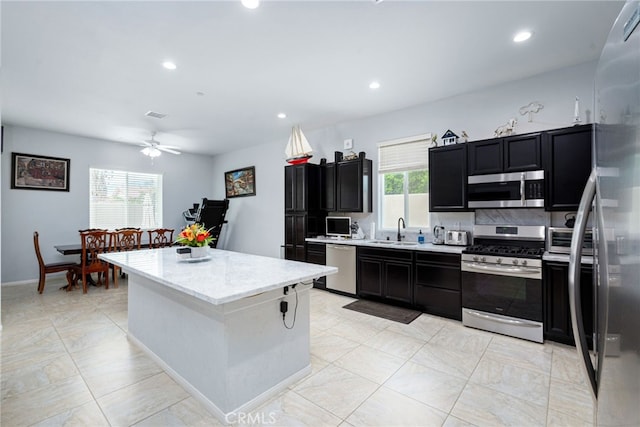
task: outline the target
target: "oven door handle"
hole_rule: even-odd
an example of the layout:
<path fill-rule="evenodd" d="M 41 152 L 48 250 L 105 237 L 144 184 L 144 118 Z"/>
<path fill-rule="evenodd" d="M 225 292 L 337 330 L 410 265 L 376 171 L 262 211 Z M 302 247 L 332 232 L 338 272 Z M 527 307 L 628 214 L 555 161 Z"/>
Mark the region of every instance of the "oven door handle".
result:
<path fill-rule="evenodd" d="M 505 319 L 467 309 L 465 309 L 466 313 L 483 319 L 488 320 L 495 322 L 524 327 L 539 328 L 541 324 L 537 323 L 529 322 L 522 320 L 509 319 Z"/>
<path fill-rule="evenodd" d="M 523 206 L 524 207 L 526 203 L 525 196 L 525 183 L 526 175 L 523 171 L 523 173 L 521 173 L 520 186 L 520 190 L 521 206 Z"/>
<path fill-rule="evenodd" d="M 541 269 L 531 268 L 516 267 L 504 266 L 492 265 L 490 266 L 473 262 L 466 262 L 466 261 L 461 263 L 470 269 L 483 272 L 507 272 L 514 273 L 535 274 L 539 274 Z"/>

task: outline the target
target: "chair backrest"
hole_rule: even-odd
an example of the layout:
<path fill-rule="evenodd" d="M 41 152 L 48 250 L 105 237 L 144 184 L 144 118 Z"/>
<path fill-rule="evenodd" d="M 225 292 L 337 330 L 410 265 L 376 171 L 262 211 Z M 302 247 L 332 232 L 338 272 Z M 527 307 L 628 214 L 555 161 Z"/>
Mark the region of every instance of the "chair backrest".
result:
<path fill-rule="evenodd" d="M 141 247 L 141 241 L 142 231 L 138 228 L 120 228 L 111 233 L 112 241 L 110 246 L 112 251 L 124 251 L 139 250 Z"/>
<path fill-rule="evenodd" d="M 98 258 L 99 253 L 100 254 L 108 251 L 108 247 L 110 234 L 107 230 L 99 229 L 94 229 L 91 231 L 84 231 L 80 232 L 82 247 L 82 252 L 81 261 L 83 265 L 83 268 L 90 268 L 95 267 L 102 268 L 105 263 Z"/>
<path fill-rule="evenodd" d="M 35 253 L 40 267 L 44 267 L 44 263 L 39 246 L 39 234 L 36 230 L 33 235 Z"/>
<path fill-rule="evenodd" d="M 159 228 L 157 229 L 148 230 L 149 236 L 149 248 L 158 248 L 170 246 L 173 244 L 173 239 L 174 229 Z"/>

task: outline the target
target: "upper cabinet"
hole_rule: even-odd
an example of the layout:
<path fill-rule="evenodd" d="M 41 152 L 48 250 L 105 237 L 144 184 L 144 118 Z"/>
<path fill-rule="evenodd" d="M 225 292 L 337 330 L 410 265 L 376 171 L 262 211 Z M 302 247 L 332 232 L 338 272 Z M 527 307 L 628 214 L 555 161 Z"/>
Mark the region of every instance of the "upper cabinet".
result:
<path fill-rule="evenodd" d="M 467 209 L 467 177 L 466 166 L 467 162 L 466 158 L 467 154 L 466 144 L 459 144 L 433 148 L 429 150 L 429 209 L 431 212 L 446 211 L 463 211 Z"/>
<path fill-rule="evenodd" d="M 549 131 L 545 133 L 544 149 L 545 167 L 546 198 L 545 203 L 546 210 L 557 210 L 566 211 L 577 210 L 584 187 L 590 174 L 592 162 L 592 154 L 591 145 L 593 134 L 593 129 L 591 124 L 584 125 Z"/>
<path fill-rule="evenodd" d="M 493 174 L 507 172 L 515 172 L 542 169 L 541 142 L 541 133 L 531 133 L 533 134 L 515 135 L 503 138 L 498 138 L 472 142 L 468 143 L 468 154 L 467 161 L 468 175 L 472 175 Z"/>
<path fill-rule="evenodd" d="M 336 162 L 323 164 L 321 204 L 323 210 L 341 212 L 372 212 L 372 161 L 365 158 L 365 153 L 361 152 L 358 158 L 351 160 L 343 160 L 342 153 L 336 152 Z"/>

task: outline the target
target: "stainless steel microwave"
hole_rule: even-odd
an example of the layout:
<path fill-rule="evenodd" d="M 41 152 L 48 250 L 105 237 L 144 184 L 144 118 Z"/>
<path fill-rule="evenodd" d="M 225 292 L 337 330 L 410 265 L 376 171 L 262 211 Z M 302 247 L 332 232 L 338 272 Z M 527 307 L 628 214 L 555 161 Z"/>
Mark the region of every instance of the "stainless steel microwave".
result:
<path fill-rule="evenodd" d="M 544 170 L 522 172 L 468 176 L 468 208 L 502 208 L 525 207 L 544 207 Z"/>
<path fill-rule="evenodd" d="M 573 233 L 573 228 L 548 227 L 547 243 L 547 251 L 553 253 L 566 254 L 570 254 L 571 241 Z M 593 241 L 592 230 L 587 229 L 585 233 L 582 252 L 583 255 L 593 255 Z"/>

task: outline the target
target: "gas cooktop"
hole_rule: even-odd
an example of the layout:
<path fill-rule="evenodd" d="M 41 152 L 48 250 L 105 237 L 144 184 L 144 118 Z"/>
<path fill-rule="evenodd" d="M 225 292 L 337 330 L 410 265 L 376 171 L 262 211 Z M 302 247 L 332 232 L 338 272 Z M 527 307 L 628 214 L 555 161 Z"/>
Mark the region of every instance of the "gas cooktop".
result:
<path fill-rule="evenodd" d="M 483 255 L 495 255 L 528 258 L 541 258 L 544 252 L 544 248 L 534 247 L 491 245 L 484 245 L 480 244 L 470 246 L 463 250 L 463 253 Z"/>

